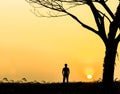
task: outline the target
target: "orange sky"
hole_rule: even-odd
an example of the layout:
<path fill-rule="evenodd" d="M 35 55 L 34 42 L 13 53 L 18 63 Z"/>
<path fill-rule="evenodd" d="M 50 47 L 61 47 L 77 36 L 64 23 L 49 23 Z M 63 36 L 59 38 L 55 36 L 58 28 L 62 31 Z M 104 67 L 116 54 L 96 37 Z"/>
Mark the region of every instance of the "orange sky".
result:
<path fill-rule="evenodd" d="M 32 7 L 26 2 L 23 0 L 14 0 L 10 1 L 1 0 L 0 3 L 0 39 L 0 81 L 3 77 L 7 77 L 8 79 L 19 80 L 24 77 L 25 77 L 30 81 L 31 81 L 35 80 L 40 81 L 44 80 L 48 82 L 58 82 L 62 81 L 62 76 L 61 72 L 62 68 L 64 65 L 64 63 L 68 63 L 68 65 L 70 68 L 71 73 L 70 74 L 70 81 L 89 81 L 86 77 L 87 77 L 88 73 L 93 75 L 93 79 L 91 81 L 96 80 L 98 80 L 102 75 L 102 67 L 104 56 L 105 48 L 104 50 L 104 45 L 102 41 L 98 36 L 93 33 L 90 32 L 82 27 L 78 23 L 68 16 L 55 18 L 40 18 L 35 16 L 31 11 Z M 80 10 L 81 15 L 78 16 L 83 20 L 83 21 L 92 26 L 95 27 L 92 20 L 94 20 L 90 17 L 87 16 L 92 14 L 90 12 L 86 6 L 82 6 L 81 5 Z M 120 73 L 119 75 L 120 67 L 120 62 L 117 57 L 116 61 L 117 65 L 116 63 L 115 77 L 116 77 L 120 78 Z M 111 10 L 112 8 L 114 12 L 114 5 L 116 8 L 117 4 L 113 4 L 113 2 L 109 2 L 112 3 L 113 7 L 111 5 Z M 79 14 L 79 10 L 77 7 L 77 11 L 75 8 L 74 13 Z M 118 47 L 118 52 L 120 52 L 120 47 Z"/>

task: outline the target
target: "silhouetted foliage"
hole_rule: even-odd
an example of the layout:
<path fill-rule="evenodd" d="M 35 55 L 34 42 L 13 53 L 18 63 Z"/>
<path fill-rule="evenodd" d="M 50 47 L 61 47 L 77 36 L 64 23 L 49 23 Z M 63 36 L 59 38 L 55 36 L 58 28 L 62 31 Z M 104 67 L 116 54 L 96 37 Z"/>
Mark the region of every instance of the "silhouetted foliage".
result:
<path fill-rule="evenodd" d="M 22 78 L 23 83 L 24 82 L 27 82 L 27 79 L 26 78 Z"/>
<path fill-rule="evenodd" d="M 108 5 L 109 0 L 27 0 L 27 2 L 33 6 L 34 10 L 38 9 L 39 7 L 39 9 L 43 7 L 47 9 L 50 9 L 47 15 L 42 15 L 42 14 L 38 12 L 37 16 L 49 17 L 53 17 L 64 16 L 68 15 L 78 22 L 81 25 L 88 30 L 93 32 L 99 36 L 102 40 L 104 44 L 106 49 L 105 54 L 104 62 L 103 67 L 103 77 L 102 79 L 104 86 L 108 88 L 108 87 L 111 88 L 114 84 L 114 69 L 115 61 L 117 50 L 118 45 L 120 41 L 120 33 L 119 29 L 120 25 L 120 5 L 119 1 L 115 0 L 114 1 L 114 2 L 118 2 L 118 5 L 116 11 L 114 12 L 109 8 L 112 7 Z M 70 9 L 81 5 L 88 5 L 93 15 L 95 22 L 96 26 L 97 24 L 97 29 L 94 28 L 88 25 L 83 22 L 74 14 L 69 12 L 69 8 Z M 98 4 L 102 6 L 107 13 L 106 15 L 104 12 L 105 11 L 100 11 L 100 9 L 96 7 L 99 6 L 94 4 Z M 105 29 L 106 19 L 108 20 L 109 24 L 109 28 L 107 29 Z M 58 11 L 58 13 L 54 14 L 54 11 Z M 53 10 L 52 13 L 50 10 Z M 35 12 L 34 12 L 35 14 L 37 13 Z M 79 10 L 78 12 L 80 12 Z M 85 19 L 87 19 L 86 17 Z M 108 89 L 110 90 L 112 89 Z M 114 7 L 114 4 L 113 5 Z"/>
<path fill-rule="evenodd" d="M 9 78 L 4 77 L 2 81 L 5 82 L 9 82 L 8 79 Z"/>

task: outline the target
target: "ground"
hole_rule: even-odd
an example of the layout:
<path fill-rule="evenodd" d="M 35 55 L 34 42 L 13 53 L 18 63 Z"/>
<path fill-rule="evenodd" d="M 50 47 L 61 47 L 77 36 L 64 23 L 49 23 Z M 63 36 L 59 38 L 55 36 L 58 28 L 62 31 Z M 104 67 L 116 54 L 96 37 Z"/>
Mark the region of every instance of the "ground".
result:
<path fill-rule="evenodd" d="M 89 83 L 79 82 L 74 82 L 72 83 L 65 84 L 61 83 L 43 83 L 45 84 L 37 83 L 0 83 L 0 94 L 102 94 L 102 89 L 103 87 L 101 82 L 93 82 Z M 115 93 L 113 94 L 120 94 L 120 82 L 115 82 Z"/>

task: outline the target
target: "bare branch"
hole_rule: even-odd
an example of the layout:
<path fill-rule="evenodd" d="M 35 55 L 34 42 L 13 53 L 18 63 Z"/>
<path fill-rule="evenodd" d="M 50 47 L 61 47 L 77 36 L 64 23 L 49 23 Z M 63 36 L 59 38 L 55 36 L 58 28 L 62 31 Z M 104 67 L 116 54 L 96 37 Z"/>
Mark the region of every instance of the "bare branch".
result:
<path fill-rule="evenodd" d="M 120 26 L 120 4 L 119 4 L 116 11 L 115 17 L 113 21 L 112 23 L 111 21 L 110 27 L 110 31 L 108 35 L 109 38 L 111 39 L 115 39 L 116 34 L 118 29 Z"/>
<path fill-rule="evenodd" d="M 102 39 L 104 42 L 106 41 L 107 37 L 106 38 L 105 28 L 104 17 L 106 17 L 109 21 L 109 18 L 105 15 L 103 15 L 103 13 L 96 9 L 95 5 L 93 4 L 92 0 L 87 0 L 87 4 L 88 4 L 92 12 L 96 23 L 98 28 L 98 32 L 99 30 L 98 34 Z M 102 14 L 102 15 L 101 16 L 101 14 Z"/>
<path fill-rule="evenodd" d="M 49 16 L 42 15 L 40 12 L 35 10 L 36 7 L 34 7 L 34 12 L 33 12 L 36 16 L 43 17 L 59 17 L 68 15 L 70 16 L 78 22 L 85 28 L 91 31 L 92 31 L 100 36 L 101 36 L 102 39 L 106 38 L 106 36 L 104 24 L 104 17 L 105 17 L 111 22 L 109 18 L 103 13 L 102 12 L 97 10 L 93 3 L 94 2 L 103 3 L 104 1 L 104 3 L 108 1 L 109 0 L 26 0 L 30 3 L 33 3 L 49 9 L 64 13 L 66 14 L 62 14 L 62 15 L 58 13 L 53 15 L 51 11 L 48 12 L 48 14 Z M 98 31 L 91 27 L 87 25 L 80 21 L 77 17 L 72 14 L 68 12 L 67 11 L 67 10 L 80 5 L 82 5 L 85 4 L 89 5 L 93 13 L 98 29 Z M 37 13 L 37 14 L 35 13 L 36 11 Z M 67 5 L 68 7 L 66 7 Z M 68 5 L 69 3 L 69 6 Z"/>
<path fill-rule="evenodd" d="M 99 30 L 100 30 L 101 26 L 100 27 L 101 23 L 101 18 L 102 18 L 100 14 L 99 13 L 99 12 L 96 8 L 92 1 L 93 0 L 87 0 L 87 4 L 88 4 L 92 12 L 96 23 Z"/>
<path fill-rule="evenodd" d="M 52 10 L 55 10 L 61 12 L 65 9 L 62 7 L 62 2 L 59 1 L 57 2 L 53 0 L 30 0 L 27 2 L 37 4 L 42 6 L 46 8 L 48 8 Z"/>
<path fill-rule="evenodd" d="M 87 0 L 25 0 L 29 3 L 33 3 L 44 6 L 45 7 L 46 7 L 50 8 L 51 5 L 54 9 L 56 7 L 57 9 L 58 5 L 60 8 L 59 4 L 60 6 L 60 2 L 62 7 L 63 5 L 62 6 L 63 2 L 64 4 L 75 5 L 73 6 L 78 5 L 80 5 L 87 4 Z M 91 0 L 93 2 L 100 2 L 101 0 Z M 106 2 L 109 0 L 103 0 L 101 1 Z M 48 6 L 49 6 L 50 7 L 48 7 Z M 55 7 L 54 8 L 54 6 L 55 6 Z"/>
<path fill-rule="evenodd" d="M 70 13 L 66 11 L 64 12 L 70 16 L 79 23 L 85 28 L 91 31 L 92 31 L 98 35 L 99 35 L 98 31 L 87 25 L 80 21 L 77 17 Z"/>
<path fill-rule="evenodd" d="M 36 5 L 40 7 L 38 8 L 43 7 L 53 10 L 61 12 L 65 12 L 63 11 L 66 10 L 82 5 L 87 4 L 87 0 L 26 0 L 27 2 L 33 6 L 35 7 L 33 8 L 36 8 L 35 4 Z M 93 2 L 99 2 L 102 0 L 90 0 Z M 40 16 L 45 17 L 47 16 L 44 16 L 39 13 L 41 15 L 37 15 L 34 13 L 36 16 L 39 16 L 42 17 Z M 102 1 L 106 2 L 109 0 L 104 0 Z M 54 17 L 55 16 L 56 18 L 56 15 L 51 15 Z M 51 17 L 49 16 L 48 16 L 46 17 Z"/>
<path fill-rule="evenodd" d="M 36 16 L 39 17 L 45 17 L 49 18 L 54 17 L 58 17 L 67 16 L 67 14 L 62 14 L 59 12 L 55 13 L 51 11 L 48 11 L 46 16 L 45 14 L 44 14 L 39 11 L 38 8 L 41 9 L 38 7 L 33 6 L 34 9 L 30 11 Z"/>
<path fill-rule="evenodd" d="M 104 16 L 109 20 L 110 21 L 108 17 L 104 14 L 96 9 L 92 2 L 100 2 L 101 0 L 27 0 L 29 3 L 32 3 L 40 5 L 46 8 L 60 12 L 67 13 L 64 15 L 51 15 L 51 12 L 49 12 L 49 16 L 45 16 L 41 14 L 38 12 L 36 13 L 40 14 L 35 16 L 50 17 L 57 17 L 69 15 L 70 16 L 78 22 L 85 28 L 91 31 L 92 31 L 97 34 L 100 35 L 100 33 L 98 33 L 98 31 L 91 27 L 87 25 L 80 21 L 77 17 L 72 14 L 66 11 L 69 9 L 75 7 L 79 5 L 88 4 L 90 7 L 92 11 L 97 25 L 100 32 L 101 25 L 102 27 L 101 23 L 105 23 L 100 20 L 103 20 L 104 17 L 102 19 L 102 16 L 98 13 L 100 13 Z M 69 4 L 70 4 L 68 8 L 64 5 Z M 103 0 L 101 1 L 106 2 L 109 0 Z M 103 26 L 102 28 L 104 28 Z"/>
<path fill-rule="evenodd" d="M 106 15 L 102 12 L 98 10 L 103 16 L 107 18 L 110 23 L 111 21 L 107 15 Z"/>
<path fill-rule="evenodd" d="M 84 4 L 87 4 L 87 0 L 61 0 L 63 2 L 80 2 Z M 101 2 L 101 0 L 92 0 L 92 2 Z M 102 0 L 103 2 L 107 2 L 109 0 Z M 58 0 L 56 0 L 58 1 L 60 0 Z"/>
<path fill-rule="evenodd" d="M 106 43 L 107 37 L 105 30 L 105 24 L 104 19 L 105 15 L 103 15 L 103 17 L 101 19 L 101 26 L 100 24 L 101 28 L 100 30 L 99 28 L 99 33 L 101 38 L 104 42 L 105 43 Z"/>
<path fill-rule="evenodd" d="M 120 42 L 120 33 L 116 39 L 117 42 Z"/>
<path fill-rule="evenodd" d="M 100 0 L 99 4 L 100 2 L 101 4 L 109 14 L 112 18 L 113 19 L 114 19 L 114 15 L 110 9 L 103 0 Z"/>

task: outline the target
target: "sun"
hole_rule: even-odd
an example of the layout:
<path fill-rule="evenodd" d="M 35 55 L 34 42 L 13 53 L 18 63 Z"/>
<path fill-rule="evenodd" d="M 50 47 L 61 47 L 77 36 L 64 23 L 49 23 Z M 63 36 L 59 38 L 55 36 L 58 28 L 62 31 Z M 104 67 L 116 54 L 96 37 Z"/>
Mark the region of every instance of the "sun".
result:
<path fill-rule="evenodd" d="M 87 79 L 92 79 L 93 76 L 90 74 L 88 74 L 87 77 Z"/>

